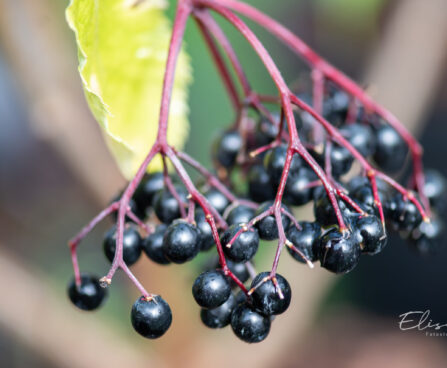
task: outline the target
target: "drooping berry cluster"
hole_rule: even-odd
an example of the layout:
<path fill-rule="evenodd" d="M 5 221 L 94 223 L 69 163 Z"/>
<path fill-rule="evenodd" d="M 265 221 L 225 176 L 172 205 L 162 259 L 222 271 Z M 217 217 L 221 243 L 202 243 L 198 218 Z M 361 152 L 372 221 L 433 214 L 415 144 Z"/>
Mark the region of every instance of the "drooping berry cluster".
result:
<path fill-rule="evenodd" d="M 286 311 L 291 301 L 291 289 L 288 281 L 276 271 L 284 246 L 293 258 L 312 267 L 316 261 L 324 268 L 339 275 L 354 270 L 362 254 L 373 255 L 380 253 L 387 243 L 388 231 L 397 231 L 422 253 L 431 252 L 439 246 L 444 227 L 438 216 L 446 207 L 445 180 L 438 172 L 422 169 L 419 144 L 391 114 L 373 102 L 351 81 L 302 45 L 301 41 L 271 19 L 246 4 L 225 0 L 180 0 L 169 53 L 162 99 L 158 138 L 135 176 L 124 191 L 70 242 L 75 278 L 69 286 L 69 297 L 80 309 L 91 310 L 98 308 L 106 297 L 106 289 L 117 269 L 122 269 L 141 292 L 131 311 L 131 322 L 136 331 L 146 338 L 158 338 L 166 332 L 172 321 L 171 308 L 160 296 L 148 293 L 132 273 L 130 268 L 144 253 L 153 262 L 163 265 L 187 263 L 199 253 L 217 249 L 218 260 L 213 253 L 211 265 L 192 284 L 192 295 L 200 308 L 201 321 L 210 328 L 220 328 L 230 325 L 238 338 L 250 343 L 264 340 L 269 333 L 273 317 Z M 186 20 L 191 13 L 197 21 L 222 75 L 236 110 L 236 122 L 213 141 L 211 152 L 215 174 L 183 152 L 179 152 L 167 143 L 166 136 L 169 99 L 176 59 Z M 292 93 L 270 56 L 253 33 L 228 7 L 243 14 L 262 24 L 307 60 L 312 67 L 312 93 Z M 234 51 L 223 33 L 205 8 L 216 11 L 237 28 L 247 39 L 261 58 L 278 88 L 279 96 L 262 96 L 252 91 Z M 116 212 L 116 224 L 105 234 L 103 250 L 112 267 L 102 279 L 80 273 L 77 260 L 77 246 L 99 221 Z M 252 259 L 266 244 L 260 241 L 278 241 L 271 271 L 257 273 Z M 243 91 L 240 97 L 215 42 L 219 42 L 230 60 Z M 313 202 L 314 221 L 300 221 L 294 217 L 294 208 Z M 409 154 L 414 167 L 408 189 L 397 181 L 404 171 Z M 164 171 L 146 174 L 148 165 L 156 154 L 162 156 Z M 194 184 L 182 163 L 189 165 L 201 175 L 200 184 Z M 171 162 L 174 170 L 169 174 L 167 160 Z"/>

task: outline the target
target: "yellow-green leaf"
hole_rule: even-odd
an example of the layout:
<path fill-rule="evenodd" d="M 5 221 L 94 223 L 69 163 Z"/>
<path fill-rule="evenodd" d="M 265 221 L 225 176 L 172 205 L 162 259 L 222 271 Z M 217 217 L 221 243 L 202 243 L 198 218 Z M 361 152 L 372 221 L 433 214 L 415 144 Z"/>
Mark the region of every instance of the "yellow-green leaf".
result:
<path fill-rule="evenodd" d="M 93 114 L 103 130 L 106 142 L 126 178 L 131 178 L 138 168 L 155 140 L 157 130 L 163 77 L 171 32 L 171 25 L 164 12 L 166 2 L 162 0 L 72 0 L 66 11 L 67 21 L 75 33 L 78 49 L 79 69 L 87 101 Z M 187 102 L 188 88 L 191 81 L 191 70 L 188 55 L 182 50 L 178 63 L 170 112 L 168 134 L 168 142 L 180 148 L 186 139 L 188 131 L 188 107 Z M 151 169 L 160 167 L 160 160 L 151 165 Z"/>

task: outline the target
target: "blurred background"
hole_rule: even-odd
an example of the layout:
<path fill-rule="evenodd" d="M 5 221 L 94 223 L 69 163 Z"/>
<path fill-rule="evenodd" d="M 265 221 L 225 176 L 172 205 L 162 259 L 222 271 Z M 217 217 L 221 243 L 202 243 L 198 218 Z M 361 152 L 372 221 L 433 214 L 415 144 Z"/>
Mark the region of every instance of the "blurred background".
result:
<path fill-rule="evenodd" d="M 363 257 L 359 266 L 351 274 L 336 277 L 319 268 L 311 270 L 283 255 L 279 272 L 287 277 L 293 288 L 292 304 L 287 313 L 277 318 L 266 341 L 254 347 L 237 340 L 229 329 L 214 331 L 203 326 L 190 291 L 191 285 L 199 270 L 200 260 L 189 266 L 157 266 L 142 258 L 135 267 L 135 272 L 149 291 L 162 295 L 170 303 L 174 317 L 172 328 L 162 339 L 155 341 L 144 340 L 135 334 L 130 323 L 130 308 L 138 293 L 120 273 L 116 276 L 107 304 L 99 311 L 90 315 L 74 309 L 66 296 L 66 284 L 73 274 L 66 242 L 123 187 L 124 182 L 105 146 L 98 128 L 85 103 L 78 74 L 74 37 L 65 22 L 64 13 L 67 1 L 0 0 L 0 367 L 174 367 L 222 367 L 230 365 L 265 367 L 447 367 L 447 337 L 428 337 L 421 331 L 399 331 L 399 315 L 405 312 L 430 309 L 433 322 L 447 323 L 446 269 L 447 246 L 435 257 L 421 258 L 397 238 L 392 239 L 379 257 Z M 388 107 L 420 138 L 425 149 L 425 164 L 447 175 L 445 160 L 447 152 L 447 2 L 443 0 L 250 0 L 260 8 L 283 22 L 326 58 L 362 84 L 378 100 Z M 231 123 L 234 113 L 194 22 L 190 22 L 186 33 L 187 48 L 192 58 L 195 80 L 190 94 L 191 132 L 186 150 L 205 164 L 209 164 L 208 143 L 217 130 Z M 102 235 L 112 223 L 105 221 L 80 246 L 81 269 L 104 275 L 109 264 L 102 253 Z M 260 91 L 274 94 L 274 89 L 263 67 L 239 35 L 224 26 L 234 44 L 253 84 Z M 295 81 L 305 69 L 295 57 L 258 27 L 254 27 L 289 81 Z M 267 245 L 257 264 L 260 271 L 269 268 L 274 249 Z"/>

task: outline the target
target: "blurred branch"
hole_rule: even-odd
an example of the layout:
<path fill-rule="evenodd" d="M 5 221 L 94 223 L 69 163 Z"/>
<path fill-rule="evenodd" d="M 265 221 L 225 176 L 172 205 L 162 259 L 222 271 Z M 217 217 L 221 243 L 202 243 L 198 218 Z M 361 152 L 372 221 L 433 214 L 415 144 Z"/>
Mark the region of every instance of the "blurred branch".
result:
<path fill-rule="evenodd" d="M 0 5 L 0 42 L 9 64 L 25 93 L 31 123 L 35 133 L 41 138 L 46 140 L 63 158 L 74 174 L 100 204 L 107 203 L 116 192 L 117 188 L 124 183 L 123 179 L 106 148 L 98 127 L 87 107 L 83 94 L 76 64 L 77 58 L 73 40 L 68 40 L 69 34 L 68 27 L 64 22 L 65 17 L 59 5 L 50 0 L 31 1 L 21 0 L 1 0 Z M 66 28 L 68 32 L 60 32 Z"/>
<path fill-rule="evenodd" d="M 0 269 L 2 273 L 0 280 L 0 294 L 2 298 L 0 305 L 0 324 L 16 336 L 25 344 L 41 354 L 58 367 L 77 368 L 94 368 L 98 367 L 119 368 L 126 367 L 139 368 L 148 367 L 148 357 L 139 346 L 127 341 L 119 334 L 99 319 L 97 315 L 82 313 L 70 306 L 68 300 L 61 300 L 60 295 L 47 286 L 49 281 L 16 260 L 0 246 Z M 150 362 L 153 366 L 160 367 L 166 366 L 151 352 Z"/>
<path fill-rule="evenodd" d="M 376 100 L 388 108 L 416 134 L 422 130 L 421 118 L 430 106 L 441 81 L 440 77 L 445 71 L 447 52 L 447 0 L 401 0 L 390 18 L 383 37 L 372 54 L 371 61 L 365 79 L 373 85 L 372 92 Z"/>

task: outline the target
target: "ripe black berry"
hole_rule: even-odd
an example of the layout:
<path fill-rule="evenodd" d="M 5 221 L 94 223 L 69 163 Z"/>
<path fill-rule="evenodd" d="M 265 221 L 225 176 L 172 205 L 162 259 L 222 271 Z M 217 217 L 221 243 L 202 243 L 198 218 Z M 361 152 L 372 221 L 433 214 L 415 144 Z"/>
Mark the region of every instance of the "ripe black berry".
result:
<path fill-rule="evenodd" d="M 256 253 L 259 245 L 259 237 L 257 229 L 250 229 L 241 233 L 236 239 L 231 246 L 232 247 L 227 247 L 227 245 L 230 241 L 236 234 L 241 228 L 239 225 L 232 225 L 224 232 L 220 240 L 225 254 L 229 258 L 235 262 L 246 262 L 250 260 Z"/>
<path fill-rule="evenodd" d="M 325 192 L 319 199 L 314 201 L 314 213 L 316 221 L 323 227 L 326 227 L 335 224 L 337 224 L 337 220 L 333 206 Z M 351 212 L 346 205 L 342 200 L 338 200 L 339 207 L 344 217 L 345 216 L 350 216 Z"/>
<path fill-rule="evenodd" d="M 264 166 L 270 178 L 270 182 L 275 186 L 279 183 L 284 167 L 286 160 L 287 150 L 287 146 L 282 145 L 277 147 L 276 147 L 267 153 L 264 158 Z M 303 166 L 302 160 L 296 153 L 293 157 L 290 167 L 290 173 L 295 174 L 298 172 L 299 168 Z"/>
<path fill-rule="evenodd" d="M 197 303 L 202 307 L 211 309 L 216 308 L 226 302 L 231 293 L 231 288 L 229 283 L 223 272 L 216 270 L 212 271 L 205 271 L 197 277 L 193 285 L 192 290 L 193 295 Z"/>
<path fill-rule="evenodd" d="M 245 283 L 249 278 L 249 273 L 245 264 L 246 263 L 240 262 L 234 262 L 230 259 L 226 259 L 226 262 L 227 266 L 232 273 L 243 283 Z M 217 257 L 216 257 L 211 265 L 206 269 L 211 270 L 212 270 L 220 268 L 219 258 Z M 235 282 L 230 278 L 232 277 L 227 276 L 228 281 L 230 282 L 231 286 L 236 286 Z M 221 245 L 224 246 L 224 244 Z"/>
<path fill-rule="evenodd" d="M 273 199 L 275 196 L 275 191 L 273 187 L 270 182 L 270 177 L 263 165 L 253 165 L 248 174 L 248 189 L 249 197 L 254 201 L 259 203 Z"/>
<path fill-rule="evenodd" d="M 430 222 L 423 222 L 411 233 L 409 238 L 411 242 L 417 251 L 421 254 L 435 254 L 445 243 L 445 227 L 443 222 L 437 218 L 433 217 Z"/>
<path fill-rule="evenodd" d="M 177 200 L 166 187 L 156 193 L 153 198 L 153 207 L 155 212 L 157 216 L 160 221 L 166 224 L 170 224 L 174 220 L 180 217 L 180 209 L 179 204 Z M 187 191 L 183 187 L 176 185 L 175 187 L 178 194 L 181 200 L 186 204 L 187 198 Z"/>
<path fill-rule="evenodd" d="M 325 100 L 323 106 L 323 114 L 326 119 L 334 125 L 338 126 L 342 125 L 345 121 L 347 116 L 349 105 L 349 96 L 345 92 L 338 90 L 333 90 L 330 94 Z"/>
<path fill-rule="evenodd" d="M 201 251 L 206 251 L 210 249 L 214 244 L 214 240 L 211 228 L 206 219 L 205 214 L 201 208 L 198 208 L 195 212 L 195 216 L 196 226 L 199 231 L 199 246 Z"/>
<path fill-rule="evenodd" d="M 213 188 L 204 193 L 204 195 L 212 207 L 213 207 L 222 215 L 229 203 L 229 201 L 221 192 L 214 188 Z"/>
<path fill-rule="evenodd" d="M 330 152 L 331 172 L 334 177 L 338 177 L 347 173 L 350 169 L 354 160 L 352 154 L 344 147 L 340 146 L 336 144 L 332 144 L 330 148 Z M 323 163 L 325 152 L 319 161 Z"/>
<path fill-rule="evenodd" d="M 282 300 L 278 293 L 272 280 L 270 279 L 264 282 L 263 279 L 269 276 L 269 272 L 262 272 L 253 279 L 251 286 L 253 288 L 262 282 L 254 291 L 252 294 L 253 305 L 257 311 L 265 315 L 277 315 L 282 313 L 289 307 L 291 299 L 291 291 L 289 283 L 283 276 L 276 274 L 277 283 L 283 295 Z"/>
<path fill-rule="evenodd" d="M 301 227 L 301 230 L 298 230 L 295 226 L 291 226 L 287 233 L 287 237 L 290 242 L 299 250 L 312 262 L 314 262 L 318 259 L 317 248 L 320 236 L 321 236 L 321 228 L 319 224 L 315 222 L 302 221 L 298 223 Z M 287 249 L 294 259 L 302 263 L 306 262 L 300 255 L 291 248 L 287 247 Z"/>
<path fill-rule="evenodd" d="M 174 263 L 180 264 L 189 261 L 197 255 L 200 249 L 199 246 L 200 236 L 198 229 L 194 226 L 188 223 L 181 221 L 176 221 L 168 227 L 164 236 L 162 248 L 167 259 Z"/>
<path fill-rule="evenodd" d="M 430 169 L 425 171 L 425 182 L 424 186 L 423 191 L 430 203 L 430 206 L 436 209 L 439 213 L 443 213 L 447 207 L 447 184 L 445 179 L 439 172 L 435 170 Z"/>
<path fill-rule="evenodd" d="M 405 142 L 397 132 L 391 127 L 387 125 L 383 125 L 376 130 L 376 151 L 374 154 L 374 160 L 381 169 L 388 172 L 396 172 L 403 168 L 408 152 L 408 148 Z"/>
<path fill-rule="evenodd" d="M 124 229 L 123 236 L 123 259 L 126 265 L 130 266 L 137 262 L 141 254 L 142 239 L 136 227 L 130 224 L 126 224 Z M 104 252 L 109 261 L 112 262 L 114 258 L 115 254 L 116 246 L 116 226 L 113 226 L 105 235 L 103 245 Z"/>
<path fill-rule="evenodd" d="M 259 121 L 256 126 L 255 134 L 255 138 L 256 146 L 259 147 L 266 145 L 272 142 L 276 137 L 279 131 L 278 126 L 273 124 L 270 120 L 265 117 L 261 117 Z M 279 117 L 276 119 L 279 120 Z"/>
<path fill-rule="evenodd" d="M 239 205 L 231 210 L 228 215 L 226 220 L 227 220 L 228 225 L 230 225 L 237 224 L 235 225 L 243 224 L 247 224 L 254 216 L 255 211 L 251 208 L 247 207 L 248 206 Z"/>
<path fill-rule="evenodd" d="M 376 149 L 376 138 L 373 131 L 368 125 L 354 124 L 350 124 L 345 126 L 340 129 L 340 133 L 351 143 L 351 145 L 365 157 L 368 157 L 374 154 Z"/>
<path fill-rule="evenodd" d="M 101 306 L 107 295 L 107 290 L 101 287 L 97 277 L 91 275 L 85 274 L 81 274 L 81 285 L 77 288 L 74 278 L 70 283 L 68 287 L 68 295 L 72 303 L 77 307 L 83 310 L 90 311 L 96 309 Z"/>
<path fill-rule="evenodd" d="M 284 200 L 289 204 L 293 206 L 298 206 L 303 205 L 309 202 L 312 198 L 313 188 L 308 185 L 317 179 L 317 175 L 311 170 L 306 168 L 301 168 L 297 173 L 293 175 L 289 175 L 287 179 L 284 195 Z"/>
<path fill-rule="evenodd" d="M 222 328 L 226 326 L 230 323 L 231 317 L 232 312 L 236 305 L 236 299 L 231 293 L 226 302 L 216 308 L 210 309 L 204 309 L 206 308 L 201 309 L 200 316 L 202 321 L 207 327 L 215 329 L 216 328 Z"/>
<path fill-rule="evenodd" d="M 242 147 L 242 139 L 240 135 L 237 131 L 229 131 L 224 133 L 215 140 L 212 147 L 212 155 L 214 160 L 222 166 L 226 168 L 231 168 L 235 163 L 238 154 Z"/>
<path fill-rule="evenodd" d="M 264 240 L 273 240 L 278 238 L 278 230 L 275 216 L 273 214 L 264 218 L 256 223 L 255 225 L 258 230 L 260 238 Z M 257 216 L 269 209 L 273 204 L 273 202 L 266 202 L 262 204 L 257 210 L 255 214 Z M 282 213 L 281 215 L 282 223 L 285 232 L 287 231 L 290 224 L 290 220 L 287 216 Z M 286 206 L 281 206 L 285 209 L 288 210 Z"/>
<path fill-rule="evenodd" d="M 361 251 L 360 247 L 355 238 L 351 234 L 345 235 L 340 233 L 337 229 L 333 228 L 320 238 L 319 251 L 319 258 L 322 266 L 332 272 L 339 274 L 350 272 L 359 262 Z"/>
<path fill-rule="evenodd" d="M 142 180 L 138 186 L 133 197 L 135 201 L 140 212 L 145 213 L 147 209 L 151 206 L 153 198 L 156 193 L 164 188 L 164 183 L 163 174 L 160 172 L 156 172 L 149 174 L 145 174 Z"/>
<path fill-rule="evenodd" d="M 398 230 L 405 231 L 410 231 L 414 229 L 421 223 L 422 219 L 421 215 L 416 206 L 409 200 L 404 200 L 401 194 L 396 194 L 395 196 L 389 199 L 385 203 L 385 210 L 387 218 L 394 228 Z"/>
<path fill-rule="evenodd" d="M 231 317 L 231 326 L 236 336 L 248 343 L 255 343 L 264 340 L 267 336 L 270 330 L 270 318 L 259 313 L 254 310 L 246 303 L 242 303 L 233 310 Z"/>
<path fill-rule="evenodd" d="M 382 251 L 385 246 L 387 242 L 387 237 L 384 231 L 384 229 L 380 220 L 377 216 L 371 215 L 369 216 L 355 216 L 352 221 L 352 225 L 353 237 L 355 237 L 357 242 L 360 246 L 362 253 L 373 255 L 375 255 Z"/>
<path fill-rule="evenodd" d="M 161 224 L 157 226 L 154 232 L 145 238 L 142 242 L 142 249 L 151 260 L 159 264 L 169 264 L 170 262 L 166 257 L 163 251 L 162 244 L 163 246 L 163 238 L 167 228 L 167 225 Z"/>
<path fill-rule="evenodd" d="M 172 320 L 172 315 L 171 310 L 167 302 L 158 295 L 149 300 L 147 300 L 143 297 L 138 298 L 134 304 L 131 311 L 131 321 L 134 328 L 138 333 L 144 337 L 152 339 L 159 338 L 167 331 L 171 324 Z"/>

